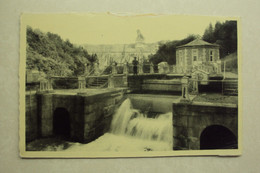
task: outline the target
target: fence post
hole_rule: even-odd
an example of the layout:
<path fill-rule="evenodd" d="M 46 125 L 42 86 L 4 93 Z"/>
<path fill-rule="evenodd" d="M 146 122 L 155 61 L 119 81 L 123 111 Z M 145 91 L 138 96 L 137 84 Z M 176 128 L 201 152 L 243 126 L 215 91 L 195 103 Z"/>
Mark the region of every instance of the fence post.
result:
<path fill-rule="evenodd" d="M 194 93 L 197 94 L 199 93 L 198 86 L 198 76 L 196 75 L 194 80 L 193 83 Z"/>
<path fill-rule="evenodd" d="M 100 65 L 96 62 L 95 64 L 94 62 L 94 74 L 96 75 L 100 75 L 99 66 Z"/>
<path fill-rule="evenodd" d="M 108 81 L 108 88 L 114 88 L 114 76 L 112 73 L 110 76 L 109 74 Z"/>
<path fill-rule="evenodd" d="M 112 65 L 112 74 L 117 74 L 116 65 L 114 62 Z"/>
<path fill-rule="evenodd" d="M 128 63 L 125 63 L 124 65 L 123 72 L 124 74 L 128 74 Z"/>
<path fill-rule="evenodd" d="M 78 89 L 81 90 L 85 89 L 86 88 L 86 84 L 85 77 L 78 77 Z"/>
<path fill-rule="evenodd" d="M 182 100 L 189 101 L 189 95 L 188 86 L 189 78 L 186 76 L 185 76 L 181 79 L 182 89 Z"/>
<path fill-rule="evenodd" d="M 126 73 L 123 77 L 123 85 L 124 87 L 128 87 L 128 75 Z"/>

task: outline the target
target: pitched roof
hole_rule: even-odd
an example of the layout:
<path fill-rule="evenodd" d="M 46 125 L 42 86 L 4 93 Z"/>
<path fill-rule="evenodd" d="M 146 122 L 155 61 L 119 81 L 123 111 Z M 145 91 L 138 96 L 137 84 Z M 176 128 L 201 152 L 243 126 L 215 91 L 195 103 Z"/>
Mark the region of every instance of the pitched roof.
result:
<path fill-rule="evenodd" d="M 178 46 L 177 48 L 185 47 L 200 46 L 215 46 L 215 47 L 220 45 L 215 44 L 212 44 L 200 39 L 196 39 L 184 45 Z"/>

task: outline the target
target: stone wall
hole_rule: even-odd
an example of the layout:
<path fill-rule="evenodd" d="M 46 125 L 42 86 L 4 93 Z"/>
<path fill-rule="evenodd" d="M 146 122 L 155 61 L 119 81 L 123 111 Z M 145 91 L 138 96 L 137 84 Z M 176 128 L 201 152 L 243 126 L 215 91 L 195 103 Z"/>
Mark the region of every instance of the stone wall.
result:
<path fill-rule="evenodd" d="M 58 108 L 63 108 L 67 110 L 69 114 L 70 118 L 70 127 L 71 131 L 70 132 L 70 136 L 71 140 L 76 141 L 82 141 L 83 135 L 84 135 L 83 131 L 84 127 L 82 122 L 84 121 L 84 115 L 83 117 L 84 109 L 84 100 L 81 96 L 75 95 L 53 95 L 53 101 L 52 99 L 53 106 L 52 111 L 49 115 L 49 123 L 44 125 L 43 123 L 44 129 L 44 127 L 49 126 L 50 131 L 49 134 L 50 136 L 52 133 L 52 129 L 53 129 L 52 125 L 53 117 L 53 112 Z"/>
<path fill-rule="evenodd" d="M 142 85 L 144 80 L 153 79 L 164 79 L 166 78 L 166 74 L 151 74 L 149 75 L 138 75 L 128 76 L 127 80 L 128 82 L 128 88 L 133 91 L 141 91 L 142 89 Z"/>
<path fill-rule="evenodd" d="M 115 110 L 122 102 L 125 98 L 125 90 L 121 90 L 109 90 L 105 93 L 93 95 L 86 95 L 82 94 L 78 95 L 66 95 L 50 93 L 44 93 L 32 95 L 26 95 L 26 141 L 31 141 L 36 139 L 40 137 L 48 137 L 53 136 L 53 116 L 56 109 L 59 108 L 65 109 L 69 114 L 70 124 L 70 138 L 72 141 L 85 142 L 89 142 L 109 131 L 110 123 L 112 119 L 112 116 Z"/>
<path fill-rule="evenodd" d="M 128 94 L 127 96 L 131 101 L 133 108 L 136 109 L 140 110 L 143 112 L 148 112 L 161 113 L 165 113 L 172 112 L 172 103 L 173 99 L 177 99 L 181 96 L 163 97 L 158 97 L 154 98 L 153 96 L 146 96 L 138 94 Z"/>
<path fill-rule="evenodd" d="M 159 91 L 177 91 L 181 92 L 181 90 L 182 88 L 180 79 L 164 80 L 159 80 L 153 79 L 151 80 L 144 80 L 142 86 L 142 90 L 146 90 Z"/>
<path fill-rule="evenodd" d="M 195 150 L 200 149 L 200 136 L 203 130 L 207 127 L 213 125 L 219 125 L 223 126 L 227 128 L 238 138 L 238 110 L 237 105 L 233 104 L 221 104 L 213 103 L 215 104 L 209 103 L 195 102 L 193 103 L 173 103 L 173 139 L 174 143 L 172 148 L 176 150 L 183 149 L 190 149 Z"/>
<path fill-rule="evenodd" d="M 37 106 L 37 96 L 34 94 L 26 94 L 26 140 L 27 142 L 31 141 L 35 139 L 39 136 L 38 131 L 38 127 Z"/>
<path fill-rule="evenodd" d="M 108 79 L 109 80 L 108 83 L 108 87 L 115 88 L 126 88 L 127 86 L 127 75 L 110 75 Z"/>
<path fill-rule="evenodd" d="M 124 90 L 119 91 L 111 92 L 103 94 L 84 97 L 84 121 L 84 135 L 82 143 L 83 142 L 89 142 L 94 140 L 97 138 L 110 130 L 110 126 L 112 119 L 113 114 L 115 111 L 121 104 L 125 98 Z"/>

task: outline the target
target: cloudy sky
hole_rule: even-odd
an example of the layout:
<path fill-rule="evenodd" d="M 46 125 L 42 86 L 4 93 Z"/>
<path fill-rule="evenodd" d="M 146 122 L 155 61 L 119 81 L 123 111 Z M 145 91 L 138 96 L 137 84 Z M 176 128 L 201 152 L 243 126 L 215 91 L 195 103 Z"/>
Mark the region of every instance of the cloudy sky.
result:
<path fill-rule="evenodd" d="M 35 29 L 37 28 L 44 32 L 50 32 L 58 34 L 64 39 L 69 39 L 72 43 L 79 44 L 121 44 L 134 43 L 137 35 L 136 31 L 139 29 L 145 38 L 145 42 L 150 43 L 165 40 L 176 40 L 185 38 L 188 34 L 198 34 L 202 36 L 206 27 L 211 23 L 215 25 L 216 21 L 224 22 L 228 18 L 222 17 L 192 16 L 155 15 L 145 15 L 133 16 L 106 14 L 26 14 L 22 16 L 22 23 L 30 26 Z"/>

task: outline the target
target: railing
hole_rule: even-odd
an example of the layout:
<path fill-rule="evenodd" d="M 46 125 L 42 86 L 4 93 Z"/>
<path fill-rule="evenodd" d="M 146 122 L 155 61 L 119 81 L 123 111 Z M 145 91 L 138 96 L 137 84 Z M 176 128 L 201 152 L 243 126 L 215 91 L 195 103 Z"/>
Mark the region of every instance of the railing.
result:
<path fill-rule="evenodd" d="M 201 70 L 211 74 L 220 74 L 221 72 L 221 67 L 219 67 L 217 63 L 215 65 L 211 64 L 199 64 L 195 66 L 190 66 L 192 65 L 186 66 L 180 66 L 165 64 L 167 63 L 154 65 L 151 63 L 139 63 L 137 66 L 138 74 L 152 74 L 156 73 L 165 74 L 182 74 L 186 73 L 187 74 L 191 74 L 194 69 L 197 70 Z M 134 65 L 133 64 L 121 63 L 114 64 L 110 65 L 111 70 L 109 71 L 111 72 L 107 74 L 113 73 L 111 74 L 132 74 L 134 73 L 133 69 Z"/>
<path fill-rule="evenodd" d="M 208 84 L 206 85 L 209 90 L 213 87 L 211 86 L 215 87 L 216 90 L 220 90 L 220 92 L 224 95 L 237 95 L 238 93 L 238 80 L 200 80 L 191 78 L 190 80 L 189 78 L 189 85 L 188 83 L 189 89 L 189 91 L 192 93 L 198 93 L 199 91 L 199 84 Z"/>

